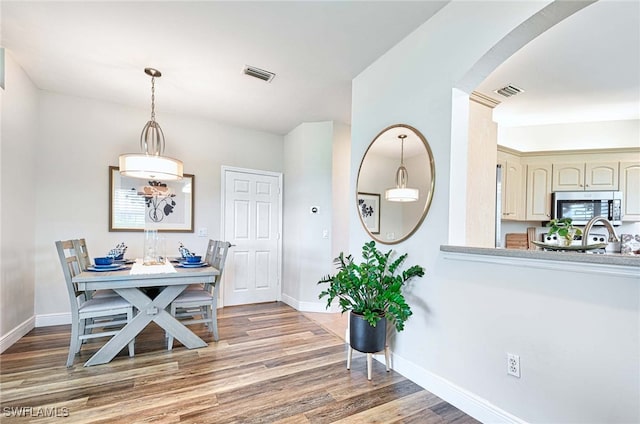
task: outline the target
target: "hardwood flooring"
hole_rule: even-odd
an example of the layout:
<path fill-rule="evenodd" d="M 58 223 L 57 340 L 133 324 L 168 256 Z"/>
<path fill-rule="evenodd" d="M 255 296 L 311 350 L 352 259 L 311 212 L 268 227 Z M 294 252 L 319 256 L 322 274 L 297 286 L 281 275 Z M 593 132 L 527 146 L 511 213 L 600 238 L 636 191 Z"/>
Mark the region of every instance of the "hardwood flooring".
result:
<path fill-rule="evenodd" d="M 5 423 L 40 422 L 89 423 L 357 423 L 478 423 L 473 419 L 394 371 L 387 373 L 383 365 L 374 361 L 373 379 L 370 383 L 366 377 L 366 356 L 356 353 L 350 372 L 346 367 L 346 350 L 343 340 L 317 323 L 282 302 L 224 308 L 219 310 L 220 341 L 215 343 L 203 325 L 191 327 L 210 344 L 203 349 L 187 350 L 176 341 L 173 351 L 166 351 L 164 332 L 152 323 L 136 340 L 136 356 L 129 359 L 126 349 L 109 364 L 83 368 L 83 364 L 104 341 L 98 339 L 85 344 L 73 367 L 65 368 L 70 329 L 68 325 L 34 329 L 0 356 L 0 422 Z"/>

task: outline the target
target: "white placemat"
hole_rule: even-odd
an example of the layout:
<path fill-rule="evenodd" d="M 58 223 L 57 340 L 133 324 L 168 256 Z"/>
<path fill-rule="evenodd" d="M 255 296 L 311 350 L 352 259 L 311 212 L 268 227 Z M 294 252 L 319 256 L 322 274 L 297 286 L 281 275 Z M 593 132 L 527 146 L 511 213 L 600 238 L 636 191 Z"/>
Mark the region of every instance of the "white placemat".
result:
<path fill-rule="evenodd" d="M 159 265 L 143 265 L 142 261 L 138 259 L 132 266 L 130 271 L 130 275 L 152 274 L 163 273 L 175 273 L 177 272 L 171 263 L 167 262 L 163 264 Z"/>

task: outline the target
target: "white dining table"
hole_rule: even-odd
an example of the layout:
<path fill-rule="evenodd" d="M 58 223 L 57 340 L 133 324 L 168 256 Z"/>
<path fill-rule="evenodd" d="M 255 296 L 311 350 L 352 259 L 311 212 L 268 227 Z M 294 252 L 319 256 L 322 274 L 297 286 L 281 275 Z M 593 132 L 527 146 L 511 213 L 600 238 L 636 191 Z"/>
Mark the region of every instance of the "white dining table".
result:
<path fill-rule="evenodd" d="M 84 291 L 111 289 L 132 304 L 138 311 L 134 318 L 128 323 L 114 336 L 101 347 L 84 365 L 89 366 L 108 363 L 140 333 L 147 325 L 153 321 L 182 343 L 185 347 L 190 349 L 206 347 L 207 343 L 195 334 L 167 311 L 166 307 L 183 291 L 191 284 L 202 283 L 214 283 L 215 279 L 219 272 L 216 268 L 209 266 L 195 268 L 184 268 L 176 267 L 175 273 L 131 274 L 129 269 L 117 271 L 96 272 L 88 271 L 82 272 L 72 279 L 77 285 L 79 290 Z M 141 290 L 148 287 L 162 288 L 158 295 L 153 300 Z"/>

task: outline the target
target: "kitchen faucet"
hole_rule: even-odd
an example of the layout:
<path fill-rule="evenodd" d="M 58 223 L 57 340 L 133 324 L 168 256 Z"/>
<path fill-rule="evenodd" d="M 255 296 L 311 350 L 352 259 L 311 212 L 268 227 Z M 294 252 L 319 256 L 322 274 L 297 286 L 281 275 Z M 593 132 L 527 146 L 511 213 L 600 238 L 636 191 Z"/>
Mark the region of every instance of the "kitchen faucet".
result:
<path fill-rule="evenodd" d="M 609 233 L 609 242 L 618 242 L 620 241 L 611 222 L 607 218 L 603 216 L 596 216 L 589 220 L 585 226 L 583 231 L 582 238 L 582 245 L 583 247 L 588 245 L 588 235 L 593 225 L 599 221 L 601 221 L 607 229 Z"/>

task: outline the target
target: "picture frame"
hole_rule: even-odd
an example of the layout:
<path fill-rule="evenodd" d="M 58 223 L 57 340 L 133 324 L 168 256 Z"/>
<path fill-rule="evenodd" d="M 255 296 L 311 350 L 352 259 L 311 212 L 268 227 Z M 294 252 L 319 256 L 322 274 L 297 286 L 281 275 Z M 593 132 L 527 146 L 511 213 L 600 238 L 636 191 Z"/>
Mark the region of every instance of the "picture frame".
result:
<path fill-rule="evenodd" d="M 122 176 L 119 171 L 119 167 L 109 165 L 109 232 L 123 231 L 134 232 L 142 232 L 147 228 L 152 228 L 162 232 L 194 232 L 194 220 L 195 176 L 191 174 L 184 174 L 183 179 L 175 181 L 156 181 Z"/>
<path fill-rule="evenodd" d="M 380 208 L 381 204 L 380 199 L 380 194 L 374 193 L 358 192 L 357 195 L 358 208 L 360 217 L 363 223 L 371 234 L 380 234 Z"/>

